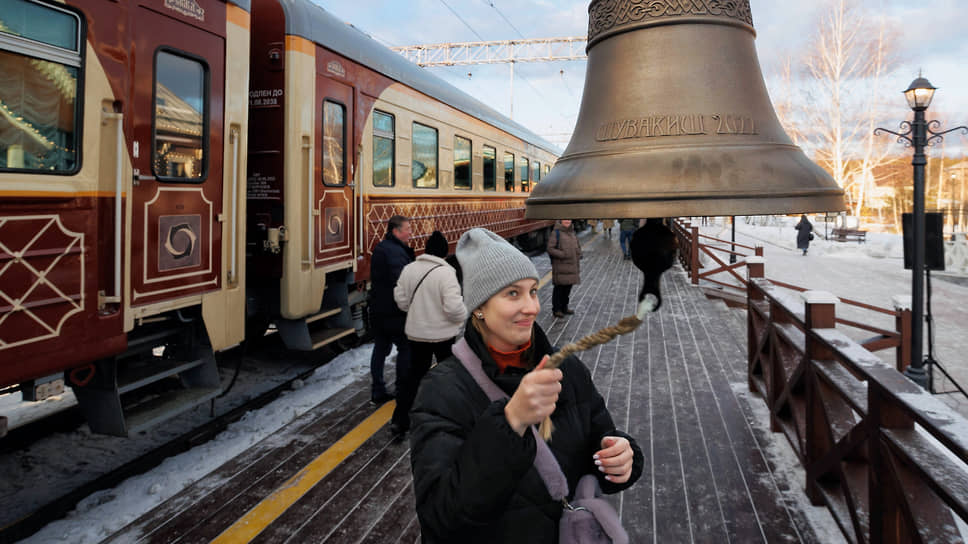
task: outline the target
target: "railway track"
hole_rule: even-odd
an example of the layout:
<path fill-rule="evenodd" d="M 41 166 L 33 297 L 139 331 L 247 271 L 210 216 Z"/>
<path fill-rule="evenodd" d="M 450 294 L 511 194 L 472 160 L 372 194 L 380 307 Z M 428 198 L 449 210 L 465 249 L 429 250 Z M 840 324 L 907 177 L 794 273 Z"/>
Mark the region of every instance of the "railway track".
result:
<path fill-rule="evenodd" d="M 213 438 L 248 412 L 265 406 L 293 387 L 295 381 L 308 379 L 319 367 L 324 365 L 344 351 L 333 344 L 331 349 L 321 350 L 319 363 L 302 370 L 268 390 L 184 433 L 115 468 L 64 493 L 30 512 L 0 528 L 0 544 L 17 541 L 28 537 L 52 522 L 62 518 L 75 508 L 81 500 L 95 492 L 115 487 L 128 478 L 147 472 L 168 458 L 188 450 Z M 28 447 L 35 442 L 58 432 L 70 432 L 80 427 L 84 422 L 79 410 L 75 406 L 12 430 L 0 443 L 0 455 L 8 454 Z"/>

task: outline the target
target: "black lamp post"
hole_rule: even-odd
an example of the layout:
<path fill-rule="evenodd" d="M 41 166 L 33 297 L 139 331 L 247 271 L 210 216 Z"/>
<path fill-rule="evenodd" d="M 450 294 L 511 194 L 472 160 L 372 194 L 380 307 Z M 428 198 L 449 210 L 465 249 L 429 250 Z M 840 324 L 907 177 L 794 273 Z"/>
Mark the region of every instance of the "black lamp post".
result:
<path fill-rule="evenodd" d="M 923 358 L 924 286 L 925 260 L 925 212 L 924 208 L 925 172 L 926 159 L 924 148 L 942 140 L 942 135 L 957 130 L 962 130 L 968 133 L 968 127 L 963 126 L 940 132 L 931 130 L 941 124 L 936 120 L 926 121 L 925 112 L 930 104 L 936 89 L 927 79 L 919 76 L 909 86 L 904 93 L 909 105 L 914 112 L 914 122 L 903 121 L 899 126 L 906 131 L 900 133 L 881 128 L 875 129 L 874 133 L 888 133 L 897 137 L 899 142 L 914 148 L 913 164 L 913 218 L 912 241 L 913 256 L 912 271 L 912 322 L 911 363 L 904 373 L 911 379 L 923 387 L 928 386 L 928 377 Z"/>

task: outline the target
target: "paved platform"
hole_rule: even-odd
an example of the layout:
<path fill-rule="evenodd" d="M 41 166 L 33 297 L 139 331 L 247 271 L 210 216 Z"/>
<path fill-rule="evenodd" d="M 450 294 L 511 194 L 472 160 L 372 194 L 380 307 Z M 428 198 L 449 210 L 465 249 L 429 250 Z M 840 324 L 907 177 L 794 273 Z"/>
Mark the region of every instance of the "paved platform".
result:
<path fill-rule="evenodd" d="M 683 271 L 673 268 L 663 278 L 664 306 L 635 332 L 582 354 L 618 426 L 637 438 L 645 454 L 645 470 L 637 485 L 611 498 L 634 542 L 820 542 L 795 500 L 803 491 L 787 488 L 767 450 L 783 437 L 767 434 L 738 396 L 745 393 L 745 332 L 742 321 L 689 285 Z M 412 543 L 421 541 L 414 508 L 407 443 L 393 441 L 387 428 L 392 402 L 377 409 L 368 403 L 368 378 L 360 380 L 153 510 L 112 537 L 108 542 L 253 542 Z M 572 291 L 573 316 L 558 320 L 551 316 L 551 285 L 541 288 L 542 311 L 539 320 L 554 344 L 563 345 L 632 313 L 641 275 L 631 262 L 622 260 L 616 236 L 584 235 L 583 283 Z M 534 258 L 542 274 L 550 269 L 546 255 Z"/>

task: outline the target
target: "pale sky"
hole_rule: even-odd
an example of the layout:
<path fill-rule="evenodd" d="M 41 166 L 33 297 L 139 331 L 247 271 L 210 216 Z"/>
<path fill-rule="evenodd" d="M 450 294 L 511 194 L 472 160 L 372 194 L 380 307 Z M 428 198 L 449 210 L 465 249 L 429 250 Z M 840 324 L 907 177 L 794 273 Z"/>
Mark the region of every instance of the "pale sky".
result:
<path fill-rule="evenodd" d="M 587 0 L 344 0 L 313 0 L 338 18 L 356 26 L 385 45 L 396 46 L 486 40 L 583 36 L 587 34 Z M 902 0 L 857 0 L 873 16 L 883 15 L 899 34 L 901 62 L 883 84 L 883 102 L 896 105 L 879 125 L 893 130 L 912 115 L 901 93 L 918 74 L 919 68 L 938 90 L 927 117 L 944 119 L 942 130 L 968 123 L 968 3 L 963 0 L 931 0 L 915 3 Z M 584 80 L 586 61 L 515 63 L 513 93 L 515 120 L 564 149 L 577 116 Z M 756 45 L 762 68 L 774 102 L 778 100 L 772 78 L 781 59 L 803 48 L 812 36 L 825 1 L 751 0 L 753 19 L 757 32 Z M 509 66 L 503 64 L 428 68 L 431 72 L 507 115 L 510 101 Z M 948 138 L 961 147 L 967 141 L 965 136 L 953 135 Z"/>

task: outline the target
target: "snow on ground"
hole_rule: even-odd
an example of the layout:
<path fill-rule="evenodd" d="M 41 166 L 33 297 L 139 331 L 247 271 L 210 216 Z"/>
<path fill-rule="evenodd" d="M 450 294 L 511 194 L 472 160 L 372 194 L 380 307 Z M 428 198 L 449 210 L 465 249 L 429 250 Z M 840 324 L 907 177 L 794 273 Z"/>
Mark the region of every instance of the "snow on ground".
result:
<path fill-rule="evenodd" d="M 772 218 L 773 224 L 759 225 L 737 216 L 736 225 L 736 243 L 750 246 L 763 245 L 766 277 L 807 288 L 828 291 L 837 296 L 893 310 L 892 298 L 897 295 L 911 297 L 912 271 L 904 269 L 902 237 L 896 234 L 868 232 L 866 243 L 829 241 L 823 239 L 824 223 L 813 223 L 817 235 L 805 257 L 796 248 L 796 231 L 793 227 L 799 217 Z M 936 274 L 932 278 L 931 308 L 934 320 L 934 358 L 964 387 L 968 385 L 968 281 L 951 281 L 968 278 L 948 277 L 943 279 Z M 893 317 L 840 303 L 836 307 L 837 316 L 876 326 L 888 330 L 896 330 Z M 700 228 L 703 234 L 726 240 L 730 238 L 729 224 L 715 224 Z M 953 406 L 963 415 L 968 416 L 968 402 L 960 395 L 943 395 L 942 399 Z M 844 333 L 857 341 L 874 336 L 872 332 L 844 327 Z M 955 389 L 936 372 L 936 389 L 945 391 Z M 894 366 L 895 349 L 876 352 L 886 362 Z M 924 353 L 928 350 L 927 329 L 925 325 Z"/>
<path fill-rule="evenodd" d="M 261 409 L 247 413 L 242 419 L 232 424 L 214 439 L 179 455 L 170 458 L 154 469 L 144 474 L 130 478 L 114 489 L 94 493 L 83 500 L 65 519 L 51 523 L 39 532 L 22 542 L 33 543 L 69 542 L 73 544 L 86 544 L 99 542 L 242 452 L 252 445 L 265 438 L 337 392 L 368 373 L 372 344 L 368 344 L 342 354 L 320 368 L 297 389 L 291 391 Z"/>
<path fill-rule="evenodd" d="M 367 373 L 372 343 L 343 354 L 318 370 L 304 385 L 263 408 L 249 413 L 213 440 L 167 460 L 148 473 L 129 479 L 114 489 L 96 493 L 84 499 L 66 519 L 54 522 L 24 542 L 33 543 L 68 542 L 81 544 L 98 542 L 143 514 Z M 795 233 L 792 218 L 770 226 L 756 226 L 737 220 L 737 243 L 764 246 L 767 276 L 788 283 L 831 292 L 836 295 L 888 308 L 894 295 L 910 295 L 911 274 L 903 266 L 900 236 L 869 232 L 866 244 L 829 242 L 818 238 L 812 243 L 808 256 L 804 257 L 795 248 Z M 936 357 L 961 378 L 962 383 L 968 383 L 968 365 L 963 354 L 968 353 L 968 340 L 963 323 L 968 322 L 968 288 L 947 281 L 935 281 L 933 307 L 937 326 Z M 775 439 L 766 448 L 775 477 L 782 487 L 790 490 L 783 498 L 802 510 L 823 542 L 841 541 L 843 537 L 825 509 L 811 506 L 802 491 L 803 471 L 782 435 L 764 432 Z M 893 329 L 893 318 L 839 304 L 837 310 L 839 315 Z M 752 410 L 758 423 L 765 426 L 768 420 L 762 401 L 741 390 L 736 393 Z M 703 233 L 724 239 L 729 237 L 728 225 L 703 226 Z M 93 437 L 88 433 L 77 433 L 78 448 Z M 893 350 L 878 354 L 893 364 Z M 863 338 L 871 333 L 854 333 L 855 338 Z M 817 230 L 822 233 L 823 225 L 817 225 Z"/>

